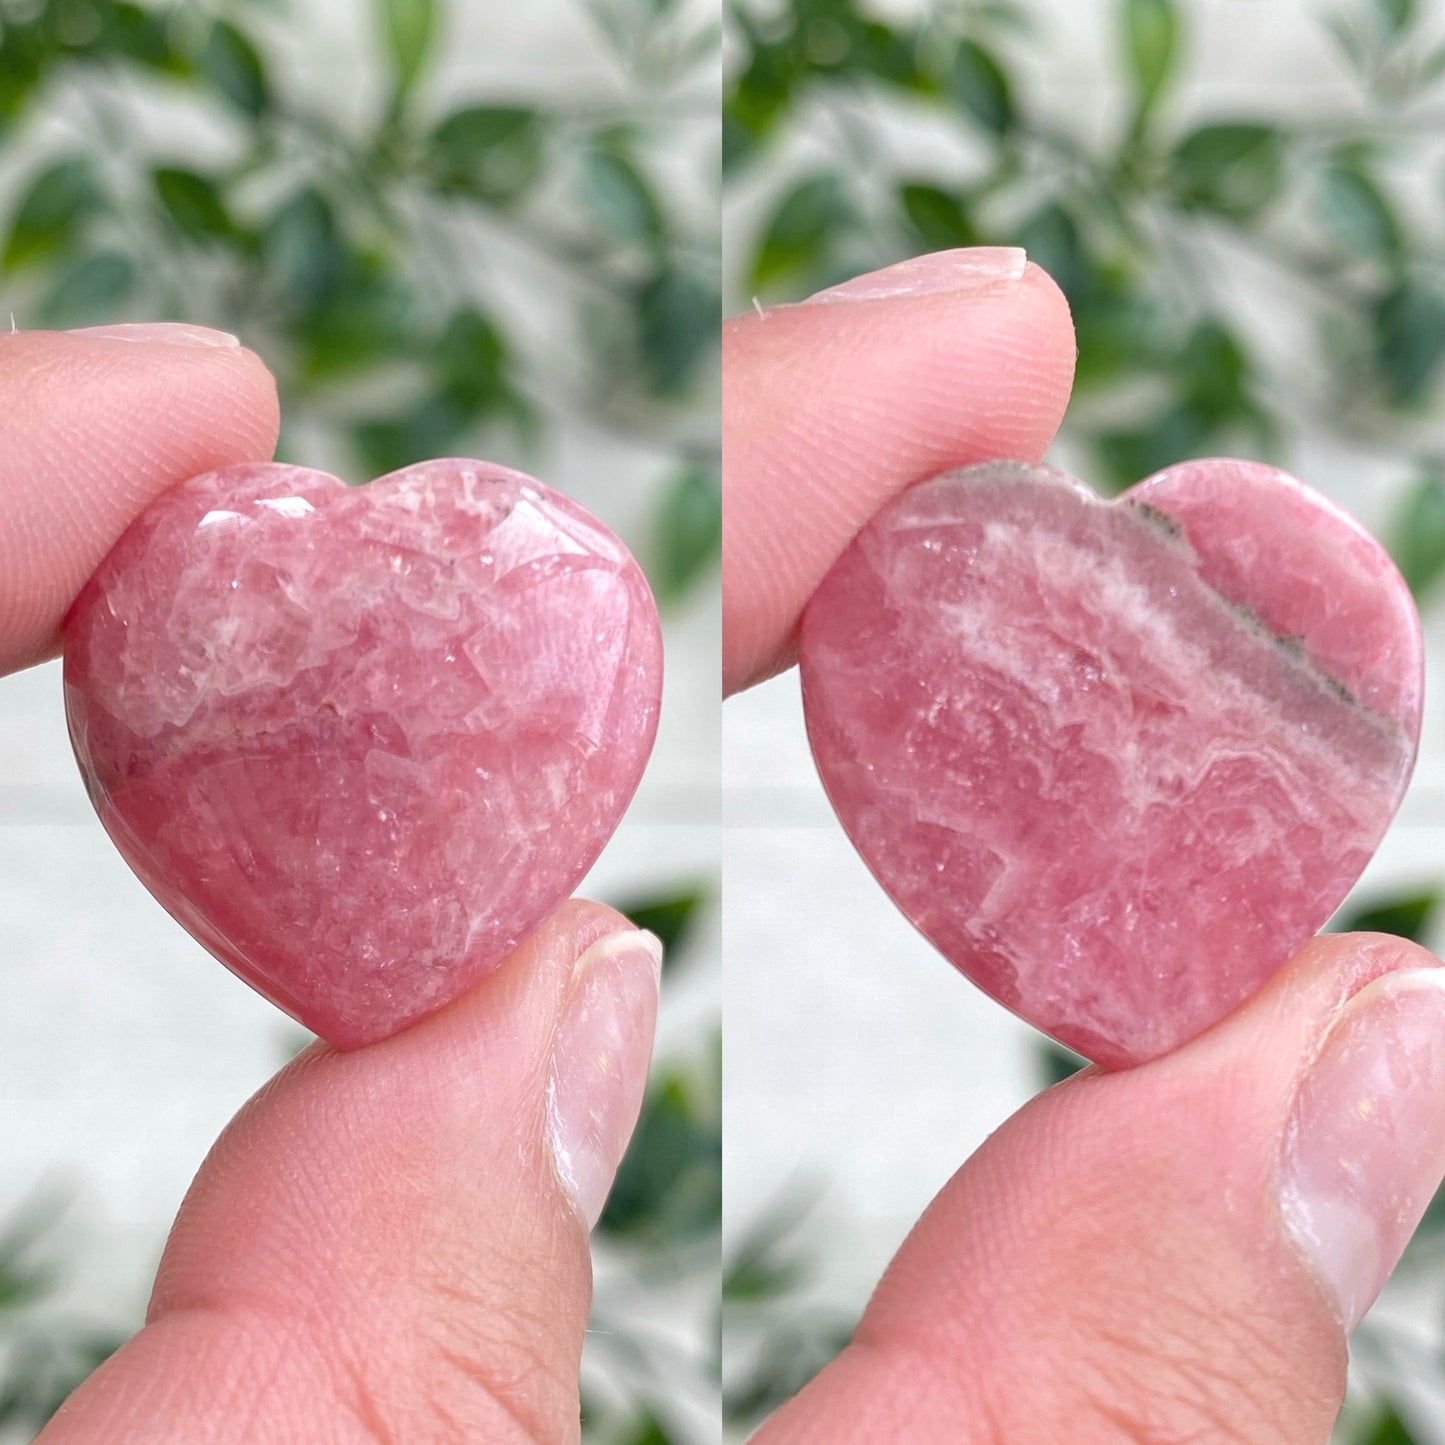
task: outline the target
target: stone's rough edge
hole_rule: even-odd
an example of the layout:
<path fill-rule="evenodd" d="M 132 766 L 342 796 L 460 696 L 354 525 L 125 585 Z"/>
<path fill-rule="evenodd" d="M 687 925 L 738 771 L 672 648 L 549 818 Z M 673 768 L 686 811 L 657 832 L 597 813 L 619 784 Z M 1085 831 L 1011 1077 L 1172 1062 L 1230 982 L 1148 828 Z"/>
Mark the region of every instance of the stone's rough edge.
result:
<path fill-rule="evenodd" d="M 1395 590 L 1406 599 L 1407 607 L 1397 620 L 1407 625 L 1412 645 L 1413 703 L 1404 716 L 1383 713 L 1371 707 L 1344 681 L 1310 658 L 1302 638 L 1282 635 L 1269 628 L 1248 605 L 1218 593 L 1226 605 L 1236 607 L 1273 640 L 1307 664 L 1340 699 L 1401 727 L 1411 741 L 1412 761 L 1417 754 L 1423 716 L 1425 659 L 1422 626 L 1409 588 L 1388 550 L 1355 516 L 1325 494 L 1313 488 L 1280 467 L 1239 458 L 1198 458 L 1164 467 L 1127 489 L 1114 500 L 1138 512 L 1146 509 L 1166 515 L 1188 542 L 1184 527 L 1151 498 L 1174 482 L 1184 480 L 1203 466 L 1235 467 L 1320 512 L 1382 564 L 1383 580 L 1392 579 L 1399 585 Z"/>
<path fill-rule="evenodd" d="M 377 477 L 368 482 L 348 484 L 353 490 L 386 485 L 429 470 L 441 471 L 452 467 L 473 469 L 481 483 L 512 482 L 528 488 L 539 489 L 566 500 L 576 507 L 581 506 L 564 493 L 519 470 L 501 464 L 454 456 L 446 456 L 413 463 Z"/>
<path fill-rule="evenodd" d="M 1344 523 L 1357 538 L 1369 544 L 1399 577 L 1398 570 L 1383 545 L 1348 512 L 1281 469 L 1231 458 L 1208 458 L 1165 467 L 1113 498 L 1104 497 L 1072 474 L 1044 463 L 995 460 L 947 470 L 916 482 L 899 495 L 896 502 L 925 487 L 944 480 L 995 485 L 1028 482 L 1059 485 L 1097 506 L 1113 509 L 1164 536 L 1190 558 L 1199 557 L 1182 524 L 1164 508 L 1137 495 L 1156 482 L 1173 480 L 1190 469 L 1214 461 L 1260 468 L 1299 497 L 1316 504 L 1337 523 Z M 1413 619 L 1417 676 L 1413 723 L 1370 707 L 1345 682 L 1314 662 L 1299 636 L 1283 636 L 1269 628 L 1248 603 L 1228 597 L 1201 577 L 1201 581 L 1222 607 L 1276 646 L 1305 674 L 1336 699 L 1377 720 L 1407 743 L 1412 765 L 1418 754 L 1420 728 L 1423 716 L 1423 644 L 1418 614 Z"/>
<path fill-rule="evenodd" d="M 465 458 L 445 458 L 416 463 L 355 487 L 326 471 L 274 462 L 238 463 L 192 477 L 154 500 L 153 509 L 193 482 L 240 480 L 274 472 L 284 476 L 288 495 L 308 488 L 355 494 L 376 485 L 402 485 L 423 473 L 470 469 L 479 485 L 509 484 L 546 510 L 549 522 L 584 551 L 595 551 L 599 565 L 614 573 L 633 595 L 625 652 L 634 656 L 636 677 L 649 676 L 653 687 L 633 733 L 632 764 L 611 792 L 617 802 L 613 821 L 577 861 L 566 888 L 548 906 L 548 912 L 571 893 L 600 855 L 641 785 L 660 724 L 663 657 L 662 631 L 650 582 L 631 550 L 605 523 L 569 496 L 516 469 Z M 222 964 L 298 1021 L 317 1027 L 315 1009 L 240 952 L 184 894 L 168 900 L 153 884 L 148 860 L 148 851 L 126 820 L 95 785 L 91 772 L 81 767 L 87 792 L 115 846 L 158 902 Z M 382 1040 L 446 1005 L 455 992 L 382 1028 L 316 1028 L 337 1047 L 350 1048 Z M 76 599 L 64 621 L 67 632 L 74 626 L 90 594 L 134 533 L 148 532 L 149 508 L 126 529 Z M 79 702 L 83 691 L 68 677 L 64 687 L 67 719 L 78 758 L 88 751 Z M 510 952 L 535 933 L 541 919 L 518 930 Z M 625 685 L 620 675 L 611 692 L 609 715 Z M 490 966 L 466 981 L 468 988 L 503 960 L 499 956 Z M 65 668 L 70 669 L 71 653 L 67 648 Z"/>
<path fill-rule="evenodd" d="M 1174 541 L 1188 545 L 1181 525 L 1165 511 L 1147 502 L 1134 503 L 1134 509 L 1138 516 L 1161 530 Z"/>

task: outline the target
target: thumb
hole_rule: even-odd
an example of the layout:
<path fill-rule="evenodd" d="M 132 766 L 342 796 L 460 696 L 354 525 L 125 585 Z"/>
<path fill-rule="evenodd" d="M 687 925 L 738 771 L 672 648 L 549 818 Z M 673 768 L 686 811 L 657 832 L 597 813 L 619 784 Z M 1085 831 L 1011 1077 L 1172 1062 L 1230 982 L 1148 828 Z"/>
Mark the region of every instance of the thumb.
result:
<path fill-rule="evenodd" d="M 1445 972 L 1417 946 L 1379 935 L 1319 937 L 1251 1003 L 1176 1053 L 1125 1073 L 1086 1072 L 1037 1098 L 1001 1128 L 944 1188 L 895 1258 L 848 1349 L 761 1430 L 757 1445 L 906 1439 L 913 1442 L 997 1442 L 1235 1440 L 1261 1445 L 1324 1445 L 1344 1395 L 1347 1336 L 1387 1278 L 1445 1171 Z"/>
<path fill-rule="evenodd" d="M 641 1107 L 656 1014 L 659 948 L 655 939 L 599 905 L 571 903 L 471 993 L 400 1035 L 352 1053 L 314 1045 L 250 1101 L 224 1133 L 194 1182 L 166 1248 L 145 1328 L 72 1396 L 40 1438 L 47 1445 L 153 1445 L 308 1440 L 483 1440 L 509 1445 L 578 1440 L 578 1367 L 592 1286 L 587 1241 Z"/>

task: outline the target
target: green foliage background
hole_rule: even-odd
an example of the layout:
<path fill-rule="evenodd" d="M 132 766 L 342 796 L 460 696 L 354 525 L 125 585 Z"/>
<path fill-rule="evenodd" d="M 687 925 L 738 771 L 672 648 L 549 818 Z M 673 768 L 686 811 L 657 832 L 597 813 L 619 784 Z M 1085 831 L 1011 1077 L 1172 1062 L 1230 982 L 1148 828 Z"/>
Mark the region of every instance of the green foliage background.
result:
<path fill-rule="evenodd" d="M 267 42 L 286 29 L 290 0 L 145 5 L 109 0 L 6 0 L 0 7 L 0 138 L 43 151 L 11 200 L 0 258 L 12 307 L 32 326 L 67 326 L 131 316 L 187 318 L 241 331 L 278 374 L 287 415 L 283 454 L 304 461 L 339 458 L 367 476 L 483 441 L 526 457 L 556 420 L 570 415 L 652 446 L 667 438 L 674 460 L 651 570 L 662 594 L 674 596 L 710 566 L 717 539 L 716 329 L 719 310 L 715 199 L 706 161 L 700 161 L 690 203 L 658 175 L 662 155 L 684 126 L 707 135 L 718 36 L 673 0 L 592 0 L 585 5 L 626 83 L 614 96 L 528 102 L 479 96 L 441 109 L 427 86 L 448 22 L 444 0 L 355 0 L 356 26 L 379 32 L 377 109 L 360 126 L 338 119 L 349 97 L 305 92 L 270 64 Z M 537 357 L 495 298 L 518 254 L 545 267 L 575 310 L 569 354 Z M 161 113 L 168 142 L 154 141 Z"/>
<path fill-rule="evenodd" d="M 1298 471 L 1300 453 L 1336 448 L 1361 457 L 1380 478 L 1387 539 L 1432 629 L 1438 630 L 1445 572 L 1445 211 L 1437 136 L 1445 132 L 1445 12 L 1424 0 L 1319 0 L 1313 41 L 1325 36 L 1344 75 L 1342 99 L 1322 114 L 1276 90 L 1225 107 L 1189 87 L 1206 0 L 1099 0 L 1077 9 L 1107 34 L 1109 101 L 1104 114 L 1073 115 L 1035 79 L 1063 73 L 1051 20 L 1064 10 L 1041 0 L 931 0 L 886 10 L 854 0 L 728 0 L 730 70 L 725 80 L 724 170 L 729 260 L 724 284 L 729 308 L 797 299 L 841 279 L 930 249 L 1020 244 L 1066 291 L 1080 341 L 1076 391 L 1058 453 L 1107 493 L 1180 459 L 1208 454 L 1261 456 Z M 804 1198 L 783 1200 L 725 1262 L 726 1409 L 736 1435 L 795 1389 L 847 1338 L 850 1321 L 808 1305 L 825 1270 Z M 1438 1349 L 1369 1320 L 1355 1336 L 1356 1390 L 1340 1436 L 1351 1442 L 1408 1442 L 1405 1383 L 1445 1372 Z M 1404 897 L 1353 901 L 1342 925 L 1389 929 L 1439 944 L 1445 859 L 1420 859 L 1419 887 Z M 1300 331 L 1293 347 L 1269 346 L 1258 315 L 1235 280 L 1245 272 L 1293 311 Z M 1445 1204 L 1436 1204 L 1405 1263 L 1406 1277 L 1445 1266 Z M 1275 6 L 1230 6 L 1231 45 L 1246 49 Z M 1041 1048 L 1039 1084 L 1064 1078 L 1079 1062 Z"/>
<path fill-rule="evenodd" d="M 593 93 L 455 94 L 444 84 L 449 37 L 462 17 L 486 16 L 486 0 L 337 0 L 375 57 L 359 102 L 344 64 L 299 81 L 290 31 L 307 17 L 302 0 L 0 0 L 0 272 L 6 309 L 27 329 L 170 317 L 238 331 L 277 373 L 284 408 L 283 458 L 368 477 L 435 454 L 482 454 L 529 469 L 567 427 L 606 436 L 655 460 L 642 524 L 628 496 L 618 498 L 668 622 L 714 598 L 721 513 L 718 474 L 717 14 L 687 0 L 548 0 L 583 15 L 614 83 Z M 710 1027 L 689 1055 L 659 1068 L 638 1135 L 599 1231 L 599 1287 L 583 1385 L 588 1441 L 608 1445 L 696 1441 L 696 1406 L 716 1397 L 717 1360 L 689 1352 L 651 1323 L 715 1310 L 720 1200 L 718 1046 Z M 119 1332 L 51 1309 L 54 1292 L 86 1269 L 55 1225 L 61 1201 L 45 1195 L 0 1229 L 0 1438 L 28 1438 L 81 1377 L 120 1342 Z M 717 881 L 678 878 L 647 897 L 614 900 L 669 942 L 669 983 L 696 967 Z M 532 321 L 534 300 L 563 316 L 559 335 Z"/>

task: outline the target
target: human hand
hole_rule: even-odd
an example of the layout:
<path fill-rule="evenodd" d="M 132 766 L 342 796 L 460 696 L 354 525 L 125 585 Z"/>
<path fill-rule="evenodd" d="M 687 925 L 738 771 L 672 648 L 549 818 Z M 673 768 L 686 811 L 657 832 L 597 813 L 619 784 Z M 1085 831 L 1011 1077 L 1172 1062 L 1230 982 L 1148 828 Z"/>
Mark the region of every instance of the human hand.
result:
<path fill-rule="evenodd" d="M 578 1439 L 578 1364 L 591 1293 L 587 1227 L 597 1219 L 641 1105 L 657 1007 L 656 943 L 609 908 L 569 902 L 491 976 L 451 1006 L 386 1042 L 346 1054 L 315 1044 L 270 1082 L 228 1127 L 193 1184 L 165 1251 L 145 1327 L 84 1384 L 40 1435 L 42 1445 L 404 1441 L 568 1442 Z M 8 403 L 0 472 L 0 673 L 54 656 L 69 603 L 129 522 L 162 489 L 214 467 L 271 456 L 278 426 L 275 386 L 259 359 L 218 334 L 185 328 L 0 336 L 0 393 Z"/>
<path fill-rule="evenodd" d="M 1015 1445 L 1180 1439 L 1304 1445 L 1327 1440 L 1344 1394 L 1347 1333 L 1375 1297 L 1445 1170 L 1445 973 L 1429 954 L 1397 938 L 1321 936 L 1236 1013 L 1174 1054 L 1120 1074 L 1090 1070 L 1034 1100 L 1004 1125 L 943 1189 L 894 1259 L 847 1350 L 759 1430 L 757 1445 L 838 1445 L 895 1439 L 915 1445 Z M 998 456 L 1037 461 L 1053 437 L 1068 398 L 1075 346 L 1065 302 L 1046 276 L 1013 252 L 949 253 L 871 276 L 819 303 L 743 315 L 725 328 L 725 682 L 730 691 L 751 685 L 792 662 L 797 621 L 811 593 L 852 536 L 899 490 L 939 471 Z"/>

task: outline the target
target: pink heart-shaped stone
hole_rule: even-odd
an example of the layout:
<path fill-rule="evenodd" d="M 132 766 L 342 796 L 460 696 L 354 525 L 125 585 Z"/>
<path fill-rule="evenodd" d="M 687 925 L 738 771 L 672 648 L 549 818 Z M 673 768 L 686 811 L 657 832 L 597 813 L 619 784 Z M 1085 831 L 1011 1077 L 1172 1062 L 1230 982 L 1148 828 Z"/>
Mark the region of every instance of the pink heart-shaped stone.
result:
<path fill-rule="evenodd" d="M 908 490 L 869 524 L 830 572 L 804 613 L 799 651 L 809 738 L 827 793 L 860 854 L 911 922 L 974 982 L 1025 1019 L 1107 1067 L 1159 1056 L 1207 1027 L 1260 987 L 1331 916 L 1373 853 L 1401 800 L 1414 762 L 1422 693 L 1422 643 L 1412 598 L 1388 556 L 1351 518 L 1280 471 L 1243 461 L 1199 461 L 1167 469 L 1108 505 L 1077 481 L 1049 468 L 998 462 L 938 477 Z"/>
<path fill-rule="evenodd" d="M 662 640 L 647 581 L 621 542 L 574 502 L 525 476 L 484 463 L 455 460 L 424 463 L 355 490 L 326 474 L 286 465 L 243 465 L 199 477 L 164 494 L 122 537 L 78 599 L 65 627 L 65 693 L 72 741 L 96 809 L 123 856 L 161 903 L 221 961 L 305 1025 L 342 1048 L 377 1040 L 446 1003 L 490 970 L 570 892 L 597 856 L 638 785 L 657 730 Z"/>

